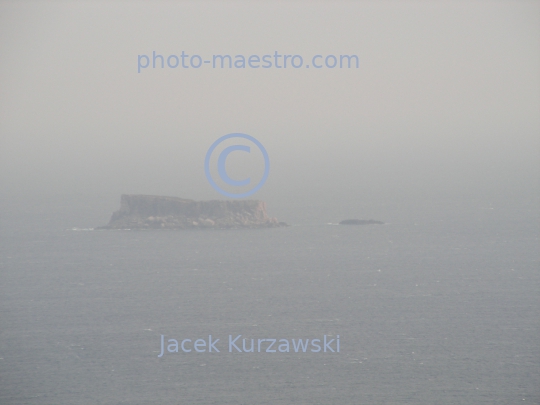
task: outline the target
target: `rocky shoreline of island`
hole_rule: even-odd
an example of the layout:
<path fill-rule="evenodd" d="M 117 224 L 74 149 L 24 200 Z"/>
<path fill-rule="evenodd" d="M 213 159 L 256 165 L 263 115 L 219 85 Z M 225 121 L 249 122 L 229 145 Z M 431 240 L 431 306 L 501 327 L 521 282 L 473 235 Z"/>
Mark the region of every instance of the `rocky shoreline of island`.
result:
<path fill-rule="evenodd" d="M 199 201 L 174 197 L 143 195 L 122 195 L 120 209 L 114 212 L 108 224 L 97 229 L 209 229 L 264 228 L 284 227 L 289 225 L 267 215 L 265 202 L 256 200 L 237 200 L 229 201 L 221 200 Z"/>
<path fill-rule="evenodd" d="M 135 195 L 123 194 L 120 200 L 120 209 L 113 213 L 108 224 L 94 229 L 99 230 L 141 230 L 164 229 L 227 229 L 288 227 L 288 224 L 268 215 L 265 202 L 257 200 L 219 200 L 199 201 L 177 197 L 146 195 Z M 370 219 L 346 219 L 339 222 L 339 225 L 384 225 L 382 221 Z"/>

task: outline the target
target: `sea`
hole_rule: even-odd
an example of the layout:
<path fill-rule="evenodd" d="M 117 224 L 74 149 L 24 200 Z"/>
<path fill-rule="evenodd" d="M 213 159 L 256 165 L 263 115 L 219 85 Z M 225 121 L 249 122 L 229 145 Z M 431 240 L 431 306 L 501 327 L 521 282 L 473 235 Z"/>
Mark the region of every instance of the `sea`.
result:
<path fill-rule="evenodd" d="M 267 201 L 269 214 L 291 225 L 275 229 L 107 231 L 93 229 L 107 223 L 113 210 L 118 209 L 120 196 L 44 195 L 3 196 L 0 203 L 0 405 L 289 404 L 329 404 L 500 405 L 540 403 L 540 223 L 538 198 L 507 195 L 493 197 L 447 196 L 424 198 L 360 198 L 347 201 Z M 326 352 L 308 350 L 267 351 L 270 340 L 324 339 L 335 340 Z M 229 336 L 256 342 L 254 352 L 229 351 Z M 382 220 L 384 225 L 346 226 L 337 224 L 347 218 Z M 197 338 L 207 343 L 209 335 L 218 340 L 217 351 L 194 351 Z M 191 352 L 176 351 L 173 343 L 185 341 Z M 162 338 L 173 346 L 160 357 Z M 257 349 L 258 339 L 263 339 L 260 353 Z"/>

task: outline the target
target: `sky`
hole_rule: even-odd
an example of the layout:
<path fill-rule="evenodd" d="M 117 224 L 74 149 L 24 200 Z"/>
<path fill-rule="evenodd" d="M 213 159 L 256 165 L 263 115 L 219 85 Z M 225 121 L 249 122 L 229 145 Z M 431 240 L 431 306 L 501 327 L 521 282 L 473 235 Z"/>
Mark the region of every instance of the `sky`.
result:
<path fill-rule="evenodd" d="M 0 191 L 6 196 L 19 193 L 159 194 L 198 199 L 226 198 L 211 187 L 204 173 L 204 159 L 210 144 L 228 133 L 247 133 L 262 142 L 271 161 L 268 181 L 252 198 L 262 199 L 330 193 L 344 198 L 357 192 L 410 193 L 539 193 L 540 153 L 540 3 L 531 1 L 420 1 L 312 1 L 82 2 L 0 2 Z M 359 60 L 359 68 L 246 68 L 218 69 L 205 64 L 200 68 L 159 68 L 138 69 L 138 56 L 155 53 L 166 56 L 184 53 L 208 59 L 217 54 L 244 55 L 286 54 L 302 56 L 306 65 L 314 55 L 355 54 Z M 227 161 L 228 170 L 239 179 L 251 166 L 241 159 L 248 155 L 235 151 Z"/>

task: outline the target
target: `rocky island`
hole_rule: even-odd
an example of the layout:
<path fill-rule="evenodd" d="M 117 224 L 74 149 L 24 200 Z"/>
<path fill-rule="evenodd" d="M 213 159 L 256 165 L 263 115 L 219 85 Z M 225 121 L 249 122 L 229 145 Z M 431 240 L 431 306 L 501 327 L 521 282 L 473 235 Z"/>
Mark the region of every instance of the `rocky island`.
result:
<path fill-rule="evenodd" d="M 222 200 L 198 201 L 173 197 L 142 195 L 122 195 L 120 209 L 114 213 L 107 225 L 95 229 L 176 229 L 199 228 L 216 228 L 220 229 L 233 228 L 265 228 L 286 226 L 288 225 L 268 216 L 266 210 L 266 203 L 262 201 L 250 200 L 242 200 L 226 201 Z"/>

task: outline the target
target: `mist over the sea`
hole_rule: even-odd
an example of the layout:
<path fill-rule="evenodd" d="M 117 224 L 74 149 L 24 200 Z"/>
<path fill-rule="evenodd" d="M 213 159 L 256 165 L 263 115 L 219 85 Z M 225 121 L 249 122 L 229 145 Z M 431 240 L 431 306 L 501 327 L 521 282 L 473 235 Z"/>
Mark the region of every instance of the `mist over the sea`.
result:
<path fill-rule="evenodd" d="M 302 194 L 350 196 L 361 191 L 395 193 L 521 193 L 538 192 L 540 105 L 538 5 L 533 2 L 444 2 L 428 5 L 423 3 L 331 2 L 304 3 L 238 2 L 68 3 L 2 2 L 1 28 L 1 182 L 4 193 L 139 193 L 174 195 L 199 199 L 219 198 L 206 181 L 202 167 L 205 151 L 220 136 L 233 132 L 249 133 L 265 145 L 271 158 L 271 176 L 257 198 L 303 199 Z M 159 69 L 147 69 L 137 74 L 137 54 L 188 54 L 208 56 L 215 54 L 300 54 L 306 60 L 314 54 L 358 54 L 359 69 L 210 69 Z"/>

